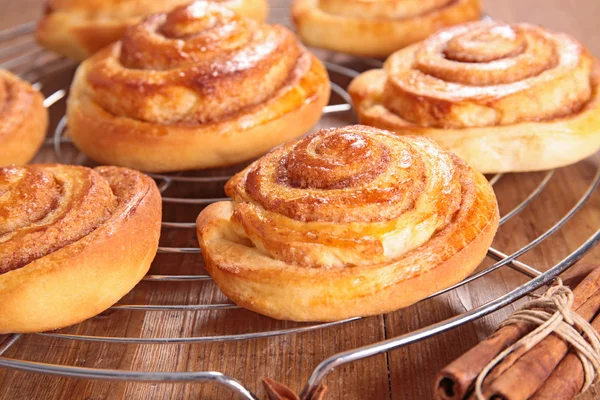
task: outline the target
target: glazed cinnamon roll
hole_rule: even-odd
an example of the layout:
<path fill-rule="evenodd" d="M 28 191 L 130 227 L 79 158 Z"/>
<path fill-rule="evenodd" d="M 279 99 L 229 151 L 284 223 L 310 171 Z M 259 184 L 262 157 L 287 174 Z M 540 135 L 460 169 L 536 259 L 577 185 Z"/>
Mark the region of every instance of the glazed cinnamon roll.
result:
<path fill-rule="evenodd" d="M 38 24 L 36 32 L 36 39 L 43 46 L 53 51 L 73 59 L 81 61 L 106 46 L 119 40 L 128 26 L 139 23 L 144 16 L 154 13 L 167 12 L 176 7 L 190 3 L 190 0 L 47 0 L 45 14 Z M 265 21 L 268 11 L 267 0 L 210 0 L 228 8 L 239 14 L 261 21 Z"/>
<path fill-rule="evenodd" d="M 55 329 L 78 323 L 103 311 L 116 302 L 136 285 L 146 273 L 156 253 L 161 223 L 161 207 L 160 194 L 153 180 L 137 171 L 114 167 L 100 167 L 93 169 L 76 166 L 54 165 L 34 165 L 21 167 L 16 166 L 0 168 L 0 305 L 0 333 L 21 332 L 36 332 Z"/>
<path fill-rule="evenodd" d="M 191 5 L 178 8 L 168 14 L 155 14 L 128 30 L 121 41 L 103 50 L 80 65 L 73 82 L 67 110 L 69 131 L 76 146 L 96 161 L 155 172 L 206 168 L 235 164 L 263 154 L 274 146 L 305 133 L 317 122 L 329 97 L 329 82 L 327 73 L 321 62 L 298 43 L 292 33 L 278 25 L 270 26 L 237 16 L 228 9 L 206 2 L 198 2 Z"/>
<path fill-rule="evenodd" d="M 465 159 L 473 168 L 485 173 L 543 170 L 571 164 L 592 154 L 600 148 L 600 68 L 597 62 L 579 42 L 564 34 L 551 33 L 539 27 L 525 24 L 509 25 L 498 22 L 477 22 L 440 31 L 423 42 L 395 53 L 387 60 L 383 69 L 365 72 L 351 83 L 349 91 L 361 123 L 405 134 L 427 136 Z"/>
<path fill-rule="evenodd" d="M 43 104 L 43 96 L 28 83 L 6 70 L 0 70 L 0 167 L 12 164 L 25 164 L 32 159 L 41 145 L 45 136 L 48 123 L 48 113 Z"/>
<path fill-rule="evenodd" d="M 197 218 L 197 232 L 207 270 L 225 294 L 241 306 L 277 319 L 304 321 L 330 321 L 389 312 L 409 305 L 433 293 L 460 281 L 475 269 L 484 257 L 498 226 L 498 209 L 493 190 L 485 178 L 458 158 L 426 138 L 398 136 L 388 132 L 364 126 L 351 126 L 318 131 L 299 141 L 277 148 L 232 178 L 226 185 L 226 192 L 233 201 L 215 203 L 203 210 Z"/>
<path fill-rule="evenodd" d="M 363 56 L 385 57 L 397 50 L 424 39 L 431 34 L 442 28 L 480 19 L 481 15 L 481 7 L 480 0 L 294 0 L 292 8 L 293 20 L 303 41 L 311 46 Z"/>

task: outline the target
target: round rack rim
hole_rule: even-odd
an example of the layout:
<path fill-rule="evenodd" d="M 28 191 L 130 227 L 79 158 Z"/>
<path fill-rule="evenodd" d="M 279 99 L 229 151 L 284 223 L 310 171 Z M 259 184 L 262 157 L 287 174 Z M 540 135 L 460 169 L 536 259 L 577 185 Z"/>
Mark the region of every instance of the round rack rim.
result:
<path fill-rule="evenodd" d="M 485 316 L 515 301 L 552 280 L 582 257 L 600 241 L 600 228 L 579 247 L 554 266 L 543 273 L 517 259 L 555 233 L 581 209 L 600 185 L 600 165 L 587 189 L 572 208 L 546 231 L 518 250 L 508 255 L 495 248 L 488 249 L 488 256 L 496 262 L 492 265 L 473 274 L 458 284 L 433 294 L 423 301 L 447 292 L 474 281 L 504 266 L 514 269 L 527 277 L 528 281 L 504 295 L 456 316 L 405 334 L 333 355 L 320 363 L 315 369 L 303 391 L 304 396 L 310 394 L 334 368 L 423 340 Z M 212 371 L 169 372 L 165 371 L 147 372 L 77 367 L 9 358 L 3 355 L 25 335 L 11 334 L 0 345 L 0 367 L 45 374 L 79 378 L 147 382 L 209 382 L 224 385 L 244 399 L 257 399 L 256 395 L 234 378 Z M 0 68 L 18 70 L 28 66 L 20 75 L 32 81 L 36 89 L 44 89 L 38 79 L 74 66 L 72 62 L 62 57 L 50 56 L 42 63 L 35 62 L 45 52 L 35 45 L 32 34 L 35 28 L 35 22 L 29 22 L 0 32 Z M 182 337 L 112 337 L 51 333 L 40 333 L 43 337 L 92 342 L 143 344 L 176 344 L 218 342 L 245 340 L 306 332 L 355 321 L 362 318 L 352 318 L 343 321 L 299 326 L 293 328 L 229 335 Z M 123 310 L 149 312 L 174 311 L 189 311 L 200 312 L 239 309 L 235 304 L 192 304 L 170 305 L 138 304 L 119 304 L 110 308 L 116 311 Z M 162 194 L 174 184 L 226 182 L 232 175 L 210 176 L 187 176 L 175 174 L 147 174 L 156 180 Z M 526 209 L 529 204 L 541 194 L 555 175 L 555 170 L 546 172 L 536 187 L 516 206 L 500 218 L 500 226 Z M 53 148 L 57 161 L 62 160 L 62 146 L 71 142 L 65 135 L 67 122 L 63 115 L 52 135 L 43 145 Z M 353 109 L 346 89 L 332 81 L 331 89 L 344 103 L 325 106 L 323 114 L 348 113 Z M 142 280 L 146 282 L 197 282 L 212 281 L 209 275 L 163 275 L 149 274 Z M 163 197 L 163 202 L 184 205 L 205 205 L 228 198 L 189 198 Z M 349 79 L 356 77 L 361 72 L 343 65 L 323 60 L 329 71 Z M 200 247 L 167 247 L 159 247 L 158 252 L 168 254 L 201 254 Z M 47 108 L 53 107 L 67 96 L 67 88 L 60 88 L 46 97 L 44 104 Z M 162 229 L 195 229 L 195 222 L 162 222 Z M 370 68 L 381 66 L 380 60 L 354 58 Z M 505 174 L 496 174 L 490 178 L 490 183 L 495 186 Z"/>

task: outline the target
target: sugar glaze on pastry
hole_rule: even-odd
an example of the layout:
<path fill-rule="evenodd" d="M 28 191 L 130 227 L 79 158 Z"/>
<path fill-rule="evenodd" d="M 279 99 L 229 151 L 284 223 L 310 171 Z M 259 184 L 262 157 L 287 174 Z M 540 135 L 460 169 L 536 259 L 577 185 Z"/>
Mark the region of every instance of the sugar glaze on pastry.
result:
<path fill-rule="evenodd" d="M 281 146 L 255 162 L 228 182 L 225 189 L 232 201 L 212 204 L 201 212 L 197 221 L 198 237 L 208 271 L 225 294 L 241 306 L 275 318 L 303 321 L 328 321 L 387 312 L 406 306 L 461 280 L 474 270 L 484 257 L 498 226 L 498 210 L 494 194 L 487 180 L 457 157 L 425 138 L 397 136 L 389 132 L 363 126 L 320 130 L 299 141 Z"/>
<path fill-rule="evenodd" d="M 80 61 L 86 58 L 110 44 L 119 40 L 128 26 L 138 24 L 144 16 L 154 13 L 167 12 L 176 7 L 189 4 L 190 0 L 47 0 L 45 14 L 38 24 L 36 32 L 36 39 L 44 47 L 73 59 Z M 260 21 L 265 21 L 268 11 L 268 5 L 266 0 L 211 0 L 239 14 Z"/>
<path fill-rule="evenodd" d="M 43 104 L 44 97 L 28 83 L 10 72 L 5 70 L 0 70 L 0 167 L 15 164 L 25 164 L 33 158 L 40 147 L 46 134 L 48 122 L 48 113 Z"/>
<path fill-rule="evenodd" d="M 441 28 L 477 20 L 481 17 L 481 7 L 480 0 L 294 0 L 292 7 L 292 17 L 300 36 L 304 42 L 311 46 L 363 56 L 385 57 L 397 50 L 424 39 Z"/>
<path fill-rule="evenodd" d="M 76 146 L 96 161 L 153 172 L 162 172 L 215 167 L 235 164 L 262 155 L 275 146 L 305 133 L 318 121 L 329 98 L 330 87 L 327 72 L 321 62 L 298 43 L 293 34 L 282 26 L 264 24 L 238 16 L 228 9 L 209 2 L 198 2 L 175 9 L 167 14 L 153 14 L 138 25 L 129 28 L 121 41 L 101 51 L 81 64 L 73 81 L 67 109 L 69 131 Z"/>
<path fill-rule="evenodd" d="M 114 167 L 100 167 L 93 169 L 77 166 L 55 165 L 33 165 L 0 168 L 0 305 L 0 333 L 37 332 L 65 327 L 95 316 L 115 303 L 135 286 L 147 272 L 157 250 L 161 221 L 161 205 L 160 194 L 153 180 L 137 171 Z"/>
<path fill-rule="evenodd" d="M 596 152 L 600 147 L 600 65 L 579 42 L 565 34 L 553 33 L 536 26 L 525 24 L 510 25 L 499 22 L 484 21 L 445 29 L 418 44 L 397 52 L 388 58 L 383 69 L 365 72 L 351 83 L 349 91 L 361 123 L 395 131 L 400 134 L 420 135 L 431 138 L 460 156 L 476 169 L 483 173 L 541 170 L 564 166 L 580 160 Z"/>

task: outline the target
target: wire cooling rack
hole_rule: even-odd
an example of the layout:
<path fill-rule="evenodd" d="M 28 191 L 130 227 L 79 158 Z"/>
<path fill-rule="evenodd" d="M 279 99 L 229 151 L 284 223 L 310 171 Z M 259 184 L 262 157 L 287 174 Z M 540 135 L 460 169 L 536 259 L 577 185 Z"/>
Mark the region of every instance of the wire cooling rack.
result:
<path fill-rule="evenodd" d="M 321 362 L 313 372 L 302 393 L 307 396 L 320 384 L 324 377 L 336 367 L 402 347 L 433 336 L 480 318 L 509 304 L 547 283 L 572 265 L 600 241 L 600 229 L 583 242 L 581 246 L 543 273 L 517 259 L 558 231 L 583 207 L 600 184 L 600 167 L 586 189 L 574 206 L 547 230 L 516 251 L 508 255 L 496 248 L 489 248 L 487 256 L 494 261 L 493 265 L 480 270 L 458 284 L 429 296 L 434 297 L 476 280 L 502 267 L 508 267 L 526 276 L 527 282 L 502 296 L 454 317 L 406 334 L 334 355 Z M 11 70 L 30 81 L 46 95 L 45 106 L 64 115 L 64 101 L 74 66 L 72 62 L 44 51 L 36 45 L 32 33 L 36 24 L 28 23 L 0 32 L 0 67 Z M 226 386 L 241 398 L 258 399 L 251 391 L 235 379 L 215 371 L 197 372 L 148 372 L 89 368 L 36 362 L 2 356 L 13 346 L 22 339 L 24 335 L 12 334 L 0 344 L 0 367 L 61 376 L 91 379 L 148 382 L 210 382 Z M 281 329 L 211 336 L 127 337 L 94 336 L 68 333 L 41 333 L 43 337 L 113 344 L 183 344 L 238 341 L 281 335 L 288 335 L 325 328 L 355 320 L 355 318 L 332 323 L 312 324 L 299 324 Z M 349 97 L 344 88 L 350 80 L 363 70 L 381 66 L 381 60 L 356 58 L 343 65 L 336 62 L 338 55 L 320 53 L 332 77 L 332 100 L 324 110 L 324 124 L 347 124 L 355 122 Z M 223 199 L 223 197 L 184 196 L 176 187 L 191 184 L 202 193 L 206 188 L 224 185 L 234 171 L 227 171 L 212 171 L 202 174 L 149 174 L 156 180 L 163 195 L 163 204 L 181 207 L 203 206 Z M 44 147 L 52 153 L 55 162 L 86 161 L 73 147 L 68 136 L 66 118 L 63 116 L 52 126 Z M 200 312 L 229 310 L 239 308 L 233 304 L 196 304 L 192 303 L 169 305 L 141 304 L 119 304 L 110 309 L 143 312 Z M 540 195 L 554 176 L 554 171 L 547 171 L 538 185 L 511 210 L 501 217 L 500 226 L 521 212 Z M 210 276 L 203 274 L 167 275 L 149 274 L 143 280 L 157 286 L 165 282 L 195 282 L 211 281 Z M 172 244 L 159 247 L 159 253 L 182 254 L 198 254 L 201 250 L 195 246 L 183 247 Z M 162 223 L 163 230 L 190 230 L 196 228 L 193 221 L 166 221 Z M 503 177 L 503 173 L 490 177 L 490 183 L 495 186 Z"/>

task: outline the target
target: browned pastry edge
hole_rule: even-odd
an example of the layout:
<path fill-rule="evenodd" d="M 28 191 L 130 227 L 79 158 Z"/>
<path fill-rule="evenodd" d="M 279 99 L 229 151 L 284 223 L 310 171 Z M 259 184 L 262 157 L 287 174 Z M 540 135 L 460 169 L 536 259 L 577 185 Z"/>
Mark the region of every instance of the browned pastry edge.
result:
<path fill-rule="evenodd" d="M 81 92 L 79 81 L 85 78 L 85 71 L 80 68 L 75 77 L 68 102 L 67 115 L 74 144 L 94 160 L 106 164 L 115 164 L 150 172 L 162 172 L 232 165 L 258 156 L 279 144 L 302 135 L 317 123 L 322 113 L 322 109 L 329 101 L 330 89 L 327 72 L 321 62 L 314 56 L 306 52 L 303 57 L 308 62 L 307 71 L 301 75 L 297 75 L 266 102 L 223 121 L 199 126 L 153 124 L 124 117 L 118 118 L 99 107 L 86 94 Z"/>
<path fill-rule="evenodd" d="M 0 116 L 3 125 L 0 129 L 0 167 L 12 164 L 25 164 L 33 158 L 43 142 L 48 124 L 48 112 L 43 103 L 43 97 L 39 92 L 32 88 L 30 84 L 7 71 L 0 70 L 0 84 L 5 84 L 11 86 L 6 88 L 10 93 L 10 104 L 0 105 Z"/>
<path fill-rule="evenodd" d="M 375 292 L 354 296 L 351 290 L 357 280 L 368 280 L 369 273 L 376 274 L 384 271 L 375 266 L 367 273 L 360 273 L 353 268 L 325 271 L 289 266 L 289 269 L 276 271 L 261 271 L 256 269 L 268 258 L 252 250 L 231 228 L 229 220 L 232 214 L 232 203 L 220 201 L 209 206 L 198 216 L 197 229 L 207 270 L 226 296 L 242 307 L 276 319 L 300 321 L 334 321 L 352 317 L 382 314 L 406 307 L 440 290 L 462 281 L 475 269 L 484 258 L 496 232 L 498 219 L 492 220 L 474 241 L 469 243 L 459 252 L 443 263 L 433 267 L 425 273 L 403 280 L 399 280 Z"/>
<path fill-rule="evenodd" d="M 138 23 L 145 14 L 162 11 L 156 0 L 152 0 L 151 4 L 146 7 L 141 6 L 145 11 L 143 15 L 118 17 L 114 15 L 106 15 L 96 18 L 90 17 L 80 10 L 60 9 L 50 9 L 39 22 L 36 31 L 36 39 L 43 47 L 78 61 L 81 61 L 113 42 L 117 41 L 123 34 L 127 26 Z M 240 1 L 230 1 L 228 7 L 240 14 L 261 21 L 267 20 L 268 6 L 266 0 L 242 0 Z M 167 2 L 171 7 L 192 2 L 188 0 Z"/>
<path fill-rule="evenodd" d="M 399 138 L 388 132 L 359 125 L 321 130 L 300 140 L 275 149 L 252 164 L 229 181 L 225 189 L 234 201 L 215 203 L 204 209 L 197 218 L 197 233 L 207 270 L 223 292 L 237 304 L 273 318 L 300 321 L 329 321 L 383 313 L 407 306 L 463 279 L 476 268 L 484 257 L 496 231 L 499 219 L 497 203 L 492 189 L 485 177 L 468 166 L 460 159 L 426 139 L 406 137 Z M 347 181 L 348 174 L 355 175 L 358 179 Z M 380 215 L 390 215 L 381 221 Z"/>
<path fill-rule="evenodd" d="M 349 90 L 361 123 L 402 134 L 424 136 L 434 140 L 443 147 L 451 150 L 465 160 L 474 168 L 483 173 L 518 172 L 534 171 L 551 169 L 573 164 L 597 152 L 600 147 L 600 82 L 597 68 L 594 80 L 594 91 L 592 100 L 581 110 L 569 116 L 548 121 L 526 122 L 506 126 L 456 129 L 441 129 L 410 126 L 398 122 L 398 117 L 373 100 L 379 98 L 377 86 L 367 82 L 368 77 L 380 74 L 379 70 L 368 71 L 353 82 Z"/>
<path fill-rule="evenodd" d="M 589 99 L 574 109 L 568 103 L 580 99 L 569 89 L 566 94 L 551 90 L 556 87 L 564 92 L 561 84 L 564 79 L 577 81 L 574 74 L 566 74 L 559 69 L 557 82 L 543 81 L 538 85 L 548 94 L 549 110 L 564 97 L 567 106 L 556 111 L 558 116 L 487 126 L 465 127 L 443 127 L 423 126 L 409 121 L 388 107 L 389 101 L 395 101 L 393 93 L 388 93 L 388 69 L 378 69 L 365 72 L 352 81 L 348 89 L 360 122 L 364 124 L 406 135 L 412 135 L 428 137 L 461 157 L 477 170 L 484 173 L 519 172 L 545 170 L 569 165 L 586 158 L 600 149 L 600 62 L 592 57 L 578 43 L 564 35 L 556 34 L 563 42 L 571 43 L 571 49 L 578 48 L 580 52 L 580 60 L 577 69 L 583 64 L 592 69 L 588 87 L 578 90 L 584 94 L 591 91 Z M 436 96 L 423 97 L 423 115 L 430 119 L 435 117 L 436 109 L 444 120 L 456 118 L 455 123 L 461 125 L 463 116 L 469 122 L 469 118 L 477 113 L 468 113 L 469 108 L 473 103 L 481 111 L 490 103 L 504 101 L 503 107 L 508 108 L 508 113 L 496 112 L 500 115 L 521 111 L 514 104 L 532 104 L 531 110 L 535 111 L 535 105 L 546 98 L 536 93 L 536 86 L 526 86 L 524 81 L 513 84 L 525 86 L 525 90 L 508 94 L 511 99 L 517 97 L 519 102 L 504 100 L 493 92 L 486 92 L 486 85 L 472 87 L 453 82 L 447 84 L 471 90 L 481 87 L 481 99 L 475 98 L 462 99 L 456 94 L 456 112 L 452 107 L 452 94 L 436 103 Z M 419 46 L 423 49 L 425 41 L 400 51 L 391 56 L 386 65 L 389 70 L 389 61 L 394 57 L 399 59 Z M 410 110 L 399 109 L 411 117 L 419 118 L 419 105 L 416 101 L 410 105 Z M 464 63 L 458 66 L 465 69 L 478 67 L 476 63 Z M 423 92 L 427 92 L 428 86 L 424 84 L 415 84 L 410 88 L 419 87 Z M 527 79 L 538 79 L 540 75 L 532 73 Z M 453 76 L 450 80 L 459 80 L 464 76 Z M 479 72 L 485 75 L 489 70 L 481 68 Z M 403 83 L 409 79 L 402 75 Z M 547 72 L 551 72 L 554 67 L 550 66 Z M 459 108 L 464 104 L 465 110 Z M 400 108 L 399 101 L 395 106 Z M 503 85 L 509 87 L 511 83 Z"/>
<path fill-rule="evenodd" d="M 362 56 L 385 57 L 397 50 L 424 39 L 432 33 L 444 27 L 481 19 L 481 9 L 480 0 L 455 0 L 445 7 L 411 18 L 401 19 L 361 18 L 333 15 L 318 9 L 318 0 L 294 0 L 292 7 L 292 16 L 299 35 L 307 45 Z"/>
<path fill-rule="evenodd" d="M 18 333 L 37 332 L 62 328 L 95 316 L 115 303 L 135 286 L 147 272 L 156 253 L 160 231 L 161 198 L 155 183 L 148 177 L 142 176 L 147 183 L 147 192 L 139 194 L 136 201 L 128 206 L 123 214 L 112 216 L 109 221 L 78 241 L 34 261 L 23 267 L 0 275 L 0 333 Z"/>

